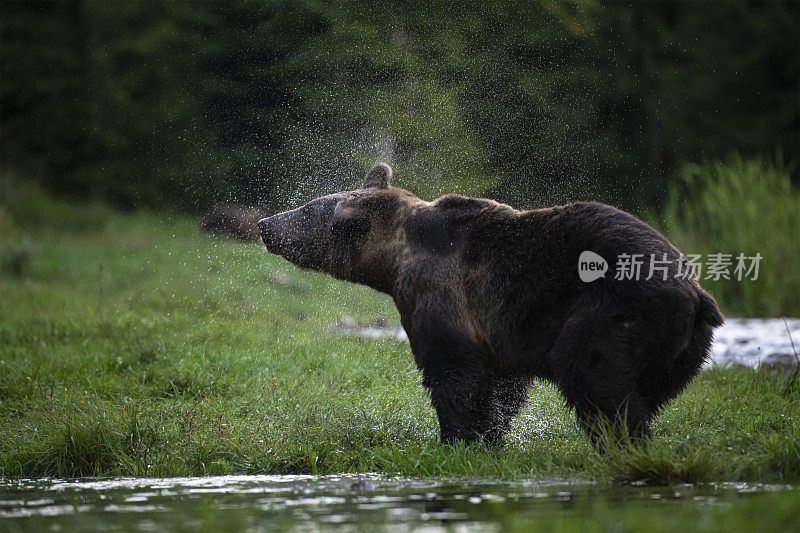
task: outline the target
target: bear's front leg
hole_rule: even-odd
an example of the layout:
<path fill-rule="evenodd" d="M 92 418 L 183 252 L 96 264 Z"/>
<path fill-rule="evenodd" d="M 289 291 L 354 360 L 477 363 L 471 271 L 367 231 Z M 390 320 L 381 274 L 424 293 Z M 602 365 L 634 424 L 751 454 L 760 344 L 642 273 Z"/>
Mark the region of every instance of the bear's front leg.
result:
<path fill-rule="evenodd" d="M 510 429 L 513 421 L 527 400 L 531 379 L 524 374 L 504 375 L 495 374 L 492 379 L 491 392 L 491 422 L 488 432 L 484 435 L 483 440 L 492 443 L 499 442 Z"/>
<path fill-rule="evenodd" d="M 436 412 L 440 426 L 440 438 L 442 443 L 451 444 L 459 440 L 468 443 L 476 441 L 484 441 L 489 435 L 494 425 L 490 391 L 484 375 L 456 368 L 431 370 L 423 367 L 423 384 L 430 392 L 432 404 Z"/>
<path fill-rule="evenodd" d="M 447 371 L 444 376 L 423 369 L 424 378 L 422 383 L 430 390 L 432 403 L 439 419 L 442 443 L 450 443 L 460 439 L 468 443 L 478 440 L 488 444 L 499 443 L 511 427 L 512 422 L 527 399 L 530 379 L 523 376 L 501 376 L 473 369 L 466 372 L 455 370 Z"/>
<path fill-rule="evenodd" d="M 423 385 L 430 391 L 432 404 L 438 416 L 442 443 L 451 443 L 459 439 L 468 443 L 477 440 L 497 440 L 495 428 L 498 424 L 495 397 L 492 393 L 493 379 L 488 369 L 488 353 L 475 342 L 464 329 L 458 326 L 457 315 L 432 305 L 418 305 L 409 320 L 408 314 L 403 318 L 417 365 L 423 372 Z"/>

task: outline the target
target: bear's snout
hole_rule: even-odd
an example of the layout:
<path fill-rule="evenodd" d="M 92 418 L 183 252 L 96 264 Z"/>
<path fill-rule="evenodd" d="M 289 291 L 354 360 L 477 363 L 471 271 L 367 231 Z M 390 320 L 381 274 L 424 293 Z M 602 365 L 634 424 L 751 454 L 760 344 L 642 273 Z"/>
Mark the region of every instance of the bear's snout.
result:
<path fill-rule="evenodd" d="M 275 215 L 259 220 L 258 225 L 262 238 L 277 237 L 292 230 L 290 226 L 291 220 L 286 218 L 283 213 Z"/>
<path fill-rule="evenodd" d="M 275 217 L 268 217 L 258 221 L 258 225 L 260 232 L 262 241 L 270 252 L 276 253 L 276 248 L 278 238 L 273 218 Z"/>
<path fill-rule="evenodd" d="M 260 231 L 262 241 L 269 252 L 281 255 L 291 261 L 301 251 L 303 238 L 303 233 L 299 227 L 297 217 L 298 211 L 295 210 L 281 213 L 259 220 L 258 224 Z"/>

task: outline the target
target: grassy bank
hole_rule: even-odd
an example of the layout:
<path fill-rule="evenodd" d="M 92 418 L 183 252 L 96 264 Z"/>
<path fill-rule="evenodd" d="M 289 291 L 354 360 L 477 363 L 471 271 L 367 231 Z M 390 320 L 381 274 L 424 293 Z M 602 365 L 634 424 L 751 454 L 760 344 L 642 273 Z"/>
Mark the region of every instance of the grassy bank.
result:
<path fill-rule="evenodd" d="M 503 448 L 444 447 L 437 444 L 437 424 L 406 344 L 393 341 L 366 341 L 338 336 L 329 326 L 344 315 L 359 320 L 398 319 L 391 300 L 368 289 L 299 270 L 255 245 L 218 240 L 201 233 L 195 220 L 108 212 L 101 207 L 85 208 L 41 199 L 5 207 L 2 213 L 2 283 L 0 291 L 0 475 L 9 477 L 118 475 L 159 476 L 235 473 L 322 473 L 373 471 L 418 475 L 461 475 L 501 477 L 578 476 L 596 479 L 643 479 L 654 482 L 744 480 L 797 483 L 800 471 L 800 392 L 781 375 L 747 370 L 705 372 L 657 421 L 654 441 L 644 450 L 616 450 L 601 457 L 592 450 L 551 386 L 539 385 Z"/>

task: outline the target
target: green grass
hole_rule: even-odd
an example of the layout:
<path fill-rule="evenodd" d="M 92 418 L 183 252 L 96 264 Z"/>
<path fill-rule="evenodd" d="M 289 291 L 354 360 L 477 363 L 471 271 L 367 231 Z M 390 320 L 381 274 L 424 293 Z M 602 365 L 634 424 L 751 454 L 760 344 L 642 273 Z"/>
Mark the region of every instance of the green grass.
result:
<path fill-rule="evenodd" d="M 671 187 L 667 204 L 662 214 L 645 213 L 643 217 L 661 229 L 680 250 L 687 254 L 703 254 L 704 261 L 711 253 L 733 254 L 730 279 L 706 279 L 707 273 L 701 273 L 701 284 L 714 295 L 725 313 L 741 316 L 800 316 L 800 191 L 790 178 L 791 169 L 779 160 L 746 159 L 734 154 L 727 161 L 684 166 L 679 179 Z M 740 253 L 750 258 L 760 252 L 762 258 L 757 279 L 739 281 L 734 274 L 736 258 Z"/>
<path fill-rule="evenodd" d="M 653 442 L 641 449 L 624 447 L 599 456 L 580 432 L 554 387 L 539 385 L 503 447 L 443 446 L 437 443 L 438 426 L 407 345 L 399 342 L 358 340 L 337 335 L 329 326 L 340 318 L 398 320 L 391 299 L 368 289 L 299 270 L 255 245 L 219 240 L 202 233 L 194 219 L 157 216 L 146 213 L 124 214 L 56 202 L 56 211 L 69 219 L 68 227 L 28 202 L 24 218 L 12 203 L 0 210 L 2 232 L 0 310 L 0 477 L 165 476 L 237 473 L 326 473 L 372 471 L 418 476 L 481 476 L 506 478 L 556 476 L 581 477 L 602 481 L 643 479 L 650 482 L 743 480 L 797 483 L 800 474 L 800 392 L 783 375 L 746 370 L 705 372 L 657 420 Z"/>

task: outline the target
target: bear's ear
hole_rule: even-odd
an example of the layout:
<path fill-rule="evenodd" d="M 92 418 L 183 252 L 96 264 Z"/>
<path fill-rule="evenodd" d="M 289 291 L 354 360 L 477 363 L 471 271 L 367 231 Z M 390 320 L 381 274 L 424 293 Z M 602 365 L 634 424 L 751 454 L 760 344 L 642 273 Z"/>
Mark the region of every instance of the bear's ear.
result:
<path fill-rule="evenodd" d="M 390 166 L 385 163 L 378 163 L 367 173 L 363 189 L 372 188 L 388 188 L 393 172 Z"/>

